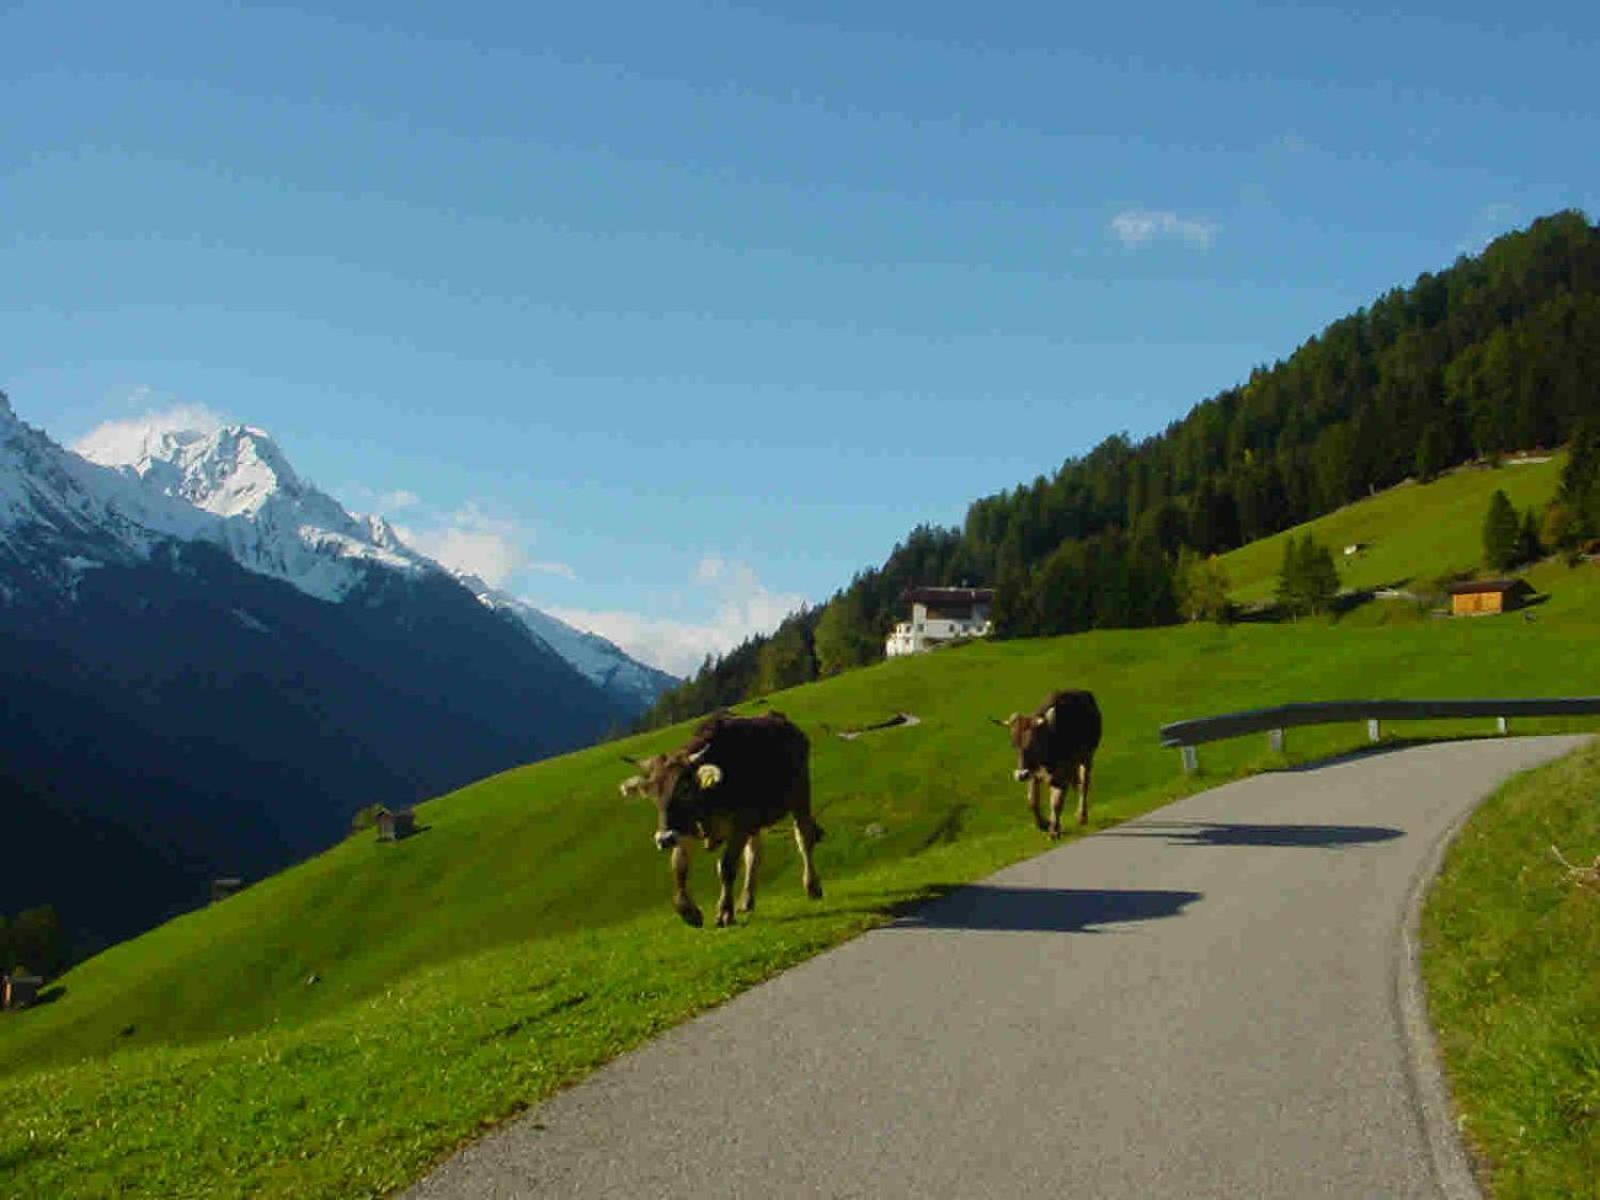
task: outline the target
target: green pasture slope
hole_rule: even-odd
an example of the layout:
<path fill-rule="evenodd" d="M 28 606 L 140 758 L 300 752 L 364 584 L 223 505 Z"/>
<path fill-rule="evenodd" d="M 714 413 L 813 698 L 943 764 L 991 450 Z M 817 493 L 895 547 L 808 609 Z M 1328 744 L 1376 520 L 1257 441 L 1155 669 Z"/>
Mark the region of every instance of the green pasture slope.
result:
<path fill-rule="evenodd" d="M 1551 850 L 1557 846 L 1570 864 L 1589 866 L 1600 852 L 1600 742 L 1592 742 L 1577 754 L 1511 781 L 1478 810 L 1455 842 L 1425 908 L 1422 935 L 1424 976 L 1463 1131 L 1497 1200 L 1600 1197 L 1600 908 L 1600 889 L 1579 886 Z"/>
<path fill-rule="evenodd" d="M 1176 752 L 1157 747 L 1157 725 L 1184 717 L 1302 699 L 1600 693 L 1600 569 L 1546 564 L 1533 578 L 1551 597 L 1531 623 L 1516 616 L 1378 626 L 1359 619 L 1101 632 L 1058 639 L 967 647 L 879 665 L 773 698 L 812 735 L 816 812 L 828 835 L 817 853 L 827 899 L 805 901 L 790 840 L 772 836 L 758 912 L 734 930 L 689 930 L 668 909 L 667 862 L 652 849 L 649 806 L 616 794 L 627 769 L 616 757 L 674 745 L 684 730 L 669 730 L 505 773 L 420 807 L 420 835 L 386 847 L 363 834 L 306 863 L 95 957 L 61 979 L 48 1005 L 0 1018 L 0 1196 L 379 1196 L 411 1180 L 458 1145 L 653 1034 L 791 964 L 884 920 L 903 904 L 1039 851 L 1047 844 L 1028 824 L 1003 733 L 985 720 L 1036 703 L 1053 686 L 1093 687 L 1107 716 L 1091 827 L 1114 823 L 1220 779 L 1281 764 L 1259 737 L 1205 747 L 1201 780 L 1182 778 Z M 1291 731 L 1292 758 L 1312 758 L 1359 744 L 1364 726 Z M 916 713 L 923 723 L 844 741 L 829 733 L 900 711 Z M 1406 729 L 1405 735 L 1485 733 L 1482 722 Z M 698 862 L 694 886 L 703 906 L 712 898 L 710 865 Z M 1538 722 L 1527 730 L 1591 726 Z"/>
<path fill-rule="evenodd" d="M 1311 533 L 1333 551 L 1344 587 L 1363 589 L 1391 586 L 1408 590 L 1423 586 L 1447 573 L 1468 572 L 1482 567 L 1482 526 L 1494 490 L 1504 490 L 1519 513 L 1530 507 L 1541 508 L 1556 492 L 1566 453 L 1560 452 L 1547 461 L 1497 467 L 1473 466 L 1458 468 L 1428 484 L 1405 483 L 1316 520 L 1250 544 L 1222 556 L 1235 600 L 1248 605 L 1272 599 L 1287 539 Z M 1358 542 L 1368 547 L 1350 559 L 1343 556 L 1343 548 Z"/>

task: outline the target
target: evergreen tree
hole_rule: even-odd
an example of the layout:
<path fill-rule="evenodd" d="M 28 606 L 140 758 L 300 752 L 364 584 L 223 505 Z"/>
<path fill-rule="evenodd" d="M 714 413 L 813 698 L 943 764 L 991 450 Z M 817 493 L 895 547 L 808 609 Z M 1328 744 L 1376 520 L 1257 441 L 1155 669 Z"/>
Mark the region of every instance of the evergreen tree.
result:
<path fill-rule="evenodd" d="M 1000 639 L 1031 636 L 1037 631 L 1033 615 L 1031 577 L 1019 554 L 1003 552 L 995 586 L 995 596 L 991 606 L 991 620 L 996 638 Z"/>
<path fill-rule="evenodd" d="M 1580 419 L 1571 438 L 1568 461 L 1563 470 L 1559 495 L 1562 502 L 1571 508 L 1577 520 L 1579 537 L 1600 534 L 1600 422 L 1588 416 Z"/>
<path fill-rule="evenodd" d="M 64 933 L 59 919 L 53 907 L 46 905 L 21 911 L 12 922 L 9 933 L 9 954 L 11 968 L 24 968 L 37 974 L 48 977 L 57 973 L 65 966 L 66 950 Z"/>
<path fill-rule="evenodd" d="M 848 669 L 875 661 L 883 652 L 882 640 L 875 635 L 866 618 L 862 595 L 857 589 L 851 588 L 839 594 L 827 605 L 818 621 L 814 637 L 818 676 L 828 677 Z"/>
<path fill-rule="evenodd" d="M 1277 602 L 1292 617 L 1330 611 L 1338 593 L 1339 583 L 1337 569 L 1329 549 L 1319 543 L 1309 533 L 1301 540 L 1291 538 L 1287 541 L 1277 584 Z"/>
<path fill-rule="evenodd" d="M 1575 565 L 1578 560 L 1578 549 L 1582 542 L 1582 527 L 1576 510 L 1564 501 L 1558 499 L 1551 502 L 1545 512 L 1542 530 L 1542 543 L 1563 556 L 1569 566 Z"/>
<path fill-rule="evenodd" d="M 1517 563 L 1534 563 L 1544 556 L 1544 547 L 1541 543 L 1539 524 L 1535 511 L 1531 508 L 1524 513 L 1519 530 L 1517 546 Z"/>
<path fill-rule="evenodd" d="M 1429 482 L 1436 478 L 1449 462 L 1449 450 L 1444 426 L 1436 421 L 1426 427 L 1417 446 L 1414 465 L 1417 478 L 1422 482 Z"/>
<path fill-rule="evenodd" d="M 1286 539 L 1275 589 L 1275 600 L 1278 606 L 1293 618 L 1299 616 L 1299 609 L 1301 557 L 1296 538 L 1292 535 Z"/>
<path fill-rule="evenodd" d="M 1482 533 L 1485 562 L 1491 569 L 1499 571 L 1508 569 L 1517 561 L 1519 525 L 1516 513 L 1504 491 L 1497 489 L 1491 499 L 1484 523 Z"/>
<path fill-rule="evenodd" d="M 1339 580 L 1336 566 L 1329 548 L 1317 542 L 1308 534 L 1302 543 L 1298 571 L 1298 581 L 1302 603 L 1306 611 L 1319 614 L 1331 611 L 1339 589 Z"/>
<path fill-rule="evenodd" d="M 750 695 L 763 695 L 807 682 L 815 678 L 816 670 L 811 646 L 802 620 L 792 617 L 785 620 L 774 634 L 761 646 L 757 656 L 756 679 Z"/>

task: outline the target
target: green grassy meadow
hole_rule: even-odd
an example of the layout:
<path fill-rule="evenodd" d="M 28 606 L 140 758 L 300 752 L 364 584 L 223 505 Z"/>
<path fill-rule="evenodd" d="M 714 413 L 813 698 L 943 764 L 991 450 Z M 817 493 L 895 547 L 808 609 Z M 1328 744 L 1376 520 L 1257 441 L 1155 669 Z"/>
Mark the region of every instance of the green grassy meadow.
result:
<path fill-rule="evenodd" d="M 1511 782 L 1480 808 L 1453 846 L 1423 914 L 1423 967 L 1430 1003 L 1465 1135 L 1494 1196 L 1502 1200 L 1600 1197 L 1600 924 L 1600 889 L 1577 886 L 1550 849 L 1554 844 L 1572 864 L 1592 865 L 1600 853 L 1600 744 L 1592 743 L 1577 754 Z"/>
<path fill-rule="evenodd" d="M 1230 777 L 1335 753 L 1365 742 L 1364 725 L 1291 730 L 1287 758 L 1256 737 L 1202 747 L 1200 778 L 1182 777 L 1176 751 L 1159 749 L 1156 728 L 1165 721 L 1281 702 L 1347 698 L 1600 693 L 1600 568 L 1543 565 L 1533 579 L 1551 597 L 1531 623 L 1518 616 L 1388 621 L 1375 602 L 1335 620 L 1099 632 L 1051 640 L 973 645 L 878 665 L 773 697 L 812 737 L 815 811 L 827 834 L 816 858 L 828 898 L 805 901 L 790 838 L 769 835 L 758 911 L 733 930 L 689 930 L 670 911 L 667 861 L 652 848 L 653 809 L 618 795 L 622 753 L 650 753 L 683 740 L 679 727 L 506 772 L 419 807 L 420 835 L 391 846 L 361 834 L 303 864 L 83 962 L 57 982 L 53 1003 L 0 1018 L 0 1196 L 379 1196 L 410 1181 L 472 1136 L 542 1099 L 618 1053 L 802 959 L 886 920 L 905 904 L 1042 850 L 1049 845 L 1028 821 L 1004 732 L 987 723 L 1066 685 L 1092 687 L 1106 716 L 1106 740 L 1097 758 L 1092 830 Z M 1423 577 L 1473 559 L 1490 488 L 1435 504 L 1433 489 L 1464 487 L 1453 474 L 1396 507 L 1371 553 L 1412 534 L 1407 514 L 1432 523 L 1446 506 L 1471 535 L 1409 568 Z M 1430 722 L 1391 729 L 1405 737 L 1487 734 L 1489 722 Z M 830 731 L 914 712 L 923 723 L 843 741 Z M 1545 482 L 1541 500 L 1555 487 L 1553 470 L 1519 467 L 1475 474 Z M 693 888 L 703 908 L 714 900 L 713 869 L 702 855 Z M 1593 723 L 1539 721 L 1518 731 L 1593 728 Z M 1242 590 L 1255 581 L 1230 555 L 1229 570 Z M 1324 519 L 1347 522 L 1360 504 Z"/>
<path fill-rule="evenodd" d="M 1482 566 L 1482 526 L 1494 490 L 1504 490 L 1519 514 L 1528 507 L 1542 506 L 1555 494 L 1565 457 L 1564 451 L 1543 462 L 1498 467 L 1468 466 L 1457 469 L 1428 484 L 1406 483 L 1312 521 L 1219 556 L 1230 578 L 1233 599 L 1242 604 L 1257 604 L 1272 599 L 1286 541 L 1310 532 L 1334 553 L 1343 586 L 1357 590 L 1388 586 L 1414 590 L 1447 573 L 1470 572 Z M 1368 548 L 1346 559 L 1343 547 L 1363 542 Z"/>

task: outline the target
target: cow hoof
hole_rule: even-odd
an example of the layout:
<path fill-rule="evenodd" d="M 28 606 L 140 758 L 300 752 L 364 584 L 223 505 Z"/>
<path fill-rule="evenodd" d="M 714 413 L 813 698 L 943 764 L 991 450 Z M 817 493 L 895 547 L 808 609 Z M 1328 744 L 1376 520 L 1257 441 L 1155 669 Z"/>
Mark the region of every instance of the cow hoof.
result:
<path fill-rule="evenodd" d="M 699 928 L 704 924 L 703 915 L 699 909 L 691 906 L 677 910 L 683 921 L 692 927 Z"/>
<path fill-rule="evenodd" d="M 819 900 L 823 898 L 823 890 L 820 882 L 814 882 L 806 886 L 806 892 L 809 898 L 815 900 Z"/>
<path fill-rule="evenodd" d="M 717 916 L 716 924 L 718 928 L 734 927 L 735 923 L 735 919 L 732 911 L 720 911 Z"/>
<path fill-rule="evenodd" d="M 1047 833 L 1050 840 L 1054 841 L 1059 840 L 1062 836 L 1062 831 L 1058 828 L 1052 828 L 1047 830 Z"/>
<path fill-rule="evenodd" d="M 752 899 L 745 901 L 741 901 L 737 908 L 737 912 L 741 914 L 747 914 L 752 913 L 755 909 L 755 903 Z"/>

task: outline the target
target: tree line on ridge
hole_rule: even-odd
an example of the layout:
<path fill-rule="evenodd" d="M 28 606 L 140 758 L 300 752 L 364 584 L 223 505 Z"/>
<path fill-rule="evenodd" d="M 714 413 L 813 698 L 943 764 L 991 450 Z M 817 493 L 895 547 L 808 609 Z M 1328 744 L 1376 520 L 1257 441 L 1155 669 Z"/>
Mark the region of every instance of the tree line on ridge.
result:
<path fill-rule="evenodd" d="M 1600 536 L 1600 433 L 1594 381 L 1600 378 L 1600 230 L 1576 210 L 1540 218 L 1438 273 L 1427 273 L 1323 329 L 1287 357 L 1195 406 L 1185 417 L 1136 443 L 1120 432 L 1046 476 L 973 502 L 960 529 L 920 525 L 892 550 L 882 566 L 860 572 L 825 604 L 790 615 L 772 634 L 752 637 L 661 697 L 638 727 L 653 728 L 883 658 L 885 637 L 903 613 L 900 595 L 912 586 L 993 586 L 996 636 L 1019 637 L 1168 624 L 1201 615 L 1218 582 L 1203 567 L 1210 557 L 1310 520 L 1410 477 L 1426 482 L 1451 467 L 1520 450 L 1573 444 L 1558 503 L 1544 516 L 1547 541 Z"/>

